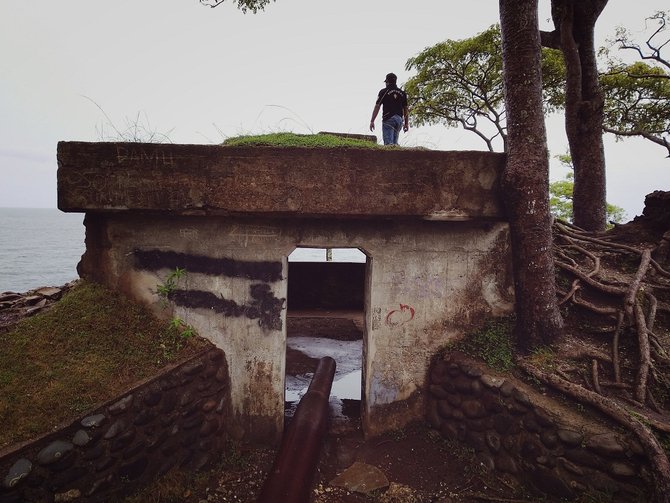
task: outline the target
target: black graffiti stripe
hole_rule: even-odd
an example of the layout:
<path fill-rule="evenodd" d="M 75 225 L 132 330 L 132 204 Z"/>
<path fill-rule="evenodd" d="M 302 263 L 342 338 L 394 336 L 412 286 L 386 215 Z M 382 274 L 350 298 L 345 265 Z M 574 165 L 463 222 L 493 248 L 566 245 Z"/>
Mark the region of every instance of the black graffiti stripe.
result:
<path fill-rule="evenodd" d="M 274 297 L 267 284 L 255 284 L 250 287 L 252 301 L 248 304 L 239 304 L 232 300 L 224 298 L 208 291 L 176 289 L 170 292 L 168 298 L 178 306 L 191 309 L 200 308 L 214 311 L 225 316 L 236 317 L 244 317 L 258 320 L 258 324 L 263 328 L 278 330 L 282 329 L 281 313 L 285 300 Z"/>
<path fill-rule="evenodd" d="M 162 269 L 174 269 L 178 267 L 184 269 L 188 272 L 219 276 L 224 276 L 271 282 L 282 280 L 282 262 L 260 261 L 243 261 L 226 258 L 219 258 L 152 249 L 154 250 L 134 250 L 135 262 L 135 267 L 141 270 L 147 270 L 156 271 Z"/>

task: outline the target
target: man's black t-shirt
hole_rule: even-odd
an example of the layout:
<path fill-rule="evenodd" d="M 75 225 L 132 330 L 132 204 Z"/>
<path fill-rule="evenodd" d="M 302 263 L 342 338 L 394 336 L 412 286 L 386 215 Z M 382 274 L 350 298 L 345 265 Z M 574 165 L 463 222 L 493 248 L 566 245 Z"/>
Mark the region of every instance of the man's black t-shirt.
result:
<path fill-rule="evenodd" d="M 405 92 L 397 87 L 388 87 L 390 88 L 385 88 L 379 91 L 376 103 L 378 105 L 382 104 L 382 120 L 384 121 L 395 115 L 403 116 L 403 110 L 407 105 L 407 96 Z"/>

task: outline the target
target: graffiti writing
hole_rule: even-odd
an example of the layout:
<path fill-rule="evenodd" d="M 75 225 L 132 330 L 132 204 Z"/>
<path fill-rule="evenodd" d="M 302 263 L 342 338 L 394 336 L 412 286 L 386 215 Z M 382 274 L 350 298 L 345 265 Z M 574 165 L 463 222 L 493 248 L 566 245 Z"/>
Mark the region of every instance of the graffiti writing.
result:
<path fill-rule="evenodd" d="M 168 298 L 180 307 L 189 308 L 204 308 L 231 317 L 245 317 L 249 319 L 257 319 L 260 327 L 272 330 L 282 330 L 281 313 L 286 299 L 278 299 L 272 293 L 268 284 L 251 284 L 250 291 L 251 302 L 247 304 L 238 304 L 234 300 L 226 299 L 211 292 L 196 290 L 184 290 L 178 289 L 170 292 Z"/>
<path fill-rule="evenodd" d="M 272 227 L 259 225 L 235 225 L 229 234 L 231 237 L 236 238 L 236 240 L 242 247 L 247 247 L 250 241 L 252 243 L 275 238 L 278 236 L 277 230 Z"/>
<path fill-rule="evenodd" d="M 372 329 L 372 330 L 376 330 L 381 326 L 382 314 L 382 309 L 379 307 L 375 307 L 373 310 L 371 319 Z"/>
<path fill-rule="evenodd" d="M 186 239 L 193 240 L 197 240 L 198 238 L 198 231 L 197 229 L 189 228 L 180 228 L 179 231 L 180 236 Z"/>
<path fill-rule="evenodd" d="M 142 270 L 157 271 L 163 269 L 174 269 L 178 267 L 186 270 L 190 273 L 200 273 L 215 276 L 223 276 L 270 282 L 275 282 L 282 279 L 282 263 L 267 261 L 244 261 L 227 258 L 218 258 L 200 255 L 187 254 L 178 252 L 152 249 L 154 250 L 134 250 L 136 268 Z"/>
<path fill-rule="evenodd" d="M 400 304 L 399 309 L 395 309 L 388 312 L 385 321 L 386 325 L 392 327 L 396 327 L 407 323 L 413 320 L 415 313 L 415 309 L 411 306 L 404 304 Z"/>
<path fill-rule="evenodd" d="M 126 163 L 139 163 L 152 165 L 156 167 L 175 167 L 175 162 L 171 152 L 167 151 L 163 148 L 157 147 L 151 151 L 147 151 L 144 147 L 128 147 L 119 145 L 117 148 L 117 163 L 120 165 Z"/>

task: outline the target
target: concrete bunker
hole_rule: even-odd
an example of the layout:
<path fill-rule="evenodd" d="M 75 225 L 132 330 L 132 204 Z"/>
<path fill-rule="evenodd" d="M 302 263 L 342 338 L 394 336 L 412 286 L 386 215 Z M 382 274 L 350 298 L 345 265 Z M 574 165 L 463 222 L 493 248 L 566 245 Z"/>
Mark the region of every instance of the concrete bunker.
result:
<path fill-rule="evenodd" d="M 225 352 L 231 387 L 227 429 L 236 437 L 263 442 L 278 442 L 283 428 L 289 255 L 297 246 L 362 248 L 368 256 L 365 300 L 362 414 L 363 431 L 369 436 L 396 429 L 425 415 L 427 374 L 431 360 L 443 345 L 470 332 L 486 319 L 511 313 L 513 301 L 509 235 L 497 183 L 504 164 L 504 155 L 484 152 L 446 152 L 415 150 L 331 149 L 62 142 L 58 146 L 58 206 L 65 212 L 85 212 L 86 250 L 79 265 L 80 276 L 107 284 L 150 306 L 161 316 L 179 316 Z M 170 293 L 169 313 L 162 309 L 157 289 L 177 267 L 188 271 Z"/>

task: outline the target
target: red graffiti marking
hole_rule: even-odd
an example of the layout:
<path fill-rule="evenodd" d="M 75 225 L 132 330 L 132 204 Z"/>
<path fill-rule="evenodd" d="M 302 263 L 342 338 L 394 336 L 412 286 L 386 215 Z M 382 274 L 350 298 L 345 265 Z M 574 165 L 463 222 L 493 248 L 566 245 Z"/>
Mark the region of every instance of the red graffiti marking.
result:
<path fill-rule="evenodd" d="M 403 304 L 400 304 L 400 310 L 392 310 L 387 314 L 385 322 L 389 327 L 395 327 L 407 323 L 413 319 L 415 314 L 415 309 L 411 306 Z"/>

